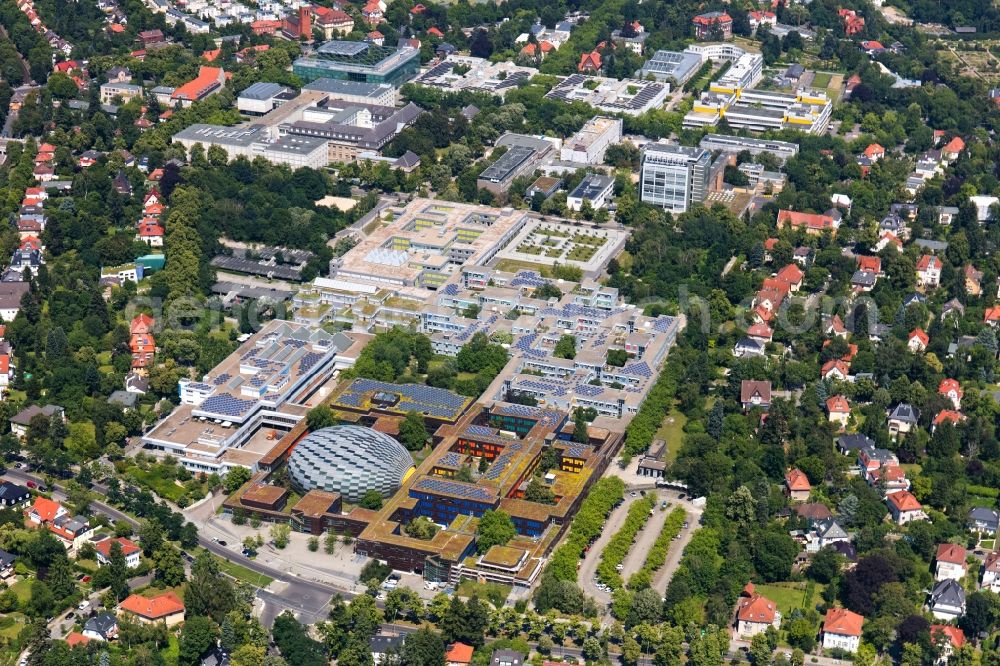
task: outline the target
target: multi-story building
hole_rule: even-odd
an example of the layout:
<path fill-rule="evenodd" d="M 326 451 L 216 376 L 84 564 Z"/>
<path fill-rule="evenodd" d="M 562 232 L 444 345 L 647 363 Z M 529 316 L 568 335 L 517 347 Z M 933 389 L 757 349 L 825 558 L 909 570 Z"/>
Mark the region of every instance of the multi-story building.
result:
<path fill-rule="evenodd" d="M 507 147 L 507 151 L 481 173 L 477 179 L 477 187 L 487 190 L 499 196 L 505 196 L 515 178 L 529 174 L 554 148 L 553 142 L 547 139 L 512 133 L 508 133 L 497 140 L 496 145 Z"/>
<path fill-rule="evenodd" d="M 344 41 L 331 41 L 325 43 L 313 51 L 295 60 L 293 64 L 293 72 L 307 83 L 322 77 L 371 83 L 387 83 L 397 87 L 414 77 L 418 73 L 420 62 L 420 50 L 409 46 L 393 47 L 380 46 L 366 42 Z"/>
<path fill-rule="evenodd" d="M 740 93 L 745 89 L 750 88 L 757 84 L 762 77 L 764 60 L 761 54 L 747 52 L 737 58 L 723 75 L 710 84 L 710 91 L 726 94 Z"/>
<path fill-rule="evenodd" d="M 823 636 L 822 643 L 824 649 L 839 649 L 853 653 L 857 652 L 859 646 L 864 620 L 864 616 L 858 614 L 842 608 L 832 608 L 827 610 L 823 628 Z"/>
<path fill-rule="evenodd" d="M 306 108 L 301 115 L 301 119 L 279 125 L 278 132 L 285 138 L 313 139 L 323 141 L 327 149 L 326 162 L 351 162 L 356 160 L 361 153 L 379 151 L 401 131 L 412 124 L 424 111 L 412 102 L 401 108 L 354 103 L 331 99 L 326 99 L 322 104 Z"/>
<path fill-rule="evenodd" d="M 260 124 L 242 125 L 231 127 L 203 124 L 194 124 L 175 134 L 171 139 L 189 150 L 196 144 L 200 144 L 204 147 L 215 146 L 221 147 L 231 160 L 241 156 L 251 160 L 259 156 L 273 163 L 287 165 L 293 168 L 309 167 L 315 169 L 322 169 L 329 164 L 329 150 L 328 141 L 323 138 L 290 134 L 272 141 L 265 125 Z"/>
<path fill-rule="evenodd" d="M 824 92 L 801 89 L 794 93 L 789 93 L 748 88 L 739 88 L 740 81 L 749 80 L 752 75 L 752 68 L 741 68 L 739 75 L 731 77 L 727 74 L 712 84 L 710 91 L 704 92 L 684 118 L 684 127 L 691 128 L 715 126 L 724 115 L 731 128 L 758 131 L 792 129 L 814 134 L 821 133 L 828 126 L 832 112 L 832 103 Z"/>
<path fill-rule="evenodd" d="M 141 86 L 127 82 L 108 82 L 100 86 L 100 99 L 102 104 L 112 104 L 115 98 L 119 98 L 123 101 L 128 101 L 132 99 L 143 95 L 143 90 Z"/>
<path fill-rule="evenodd" d="M 270 112 L 285 102 L 295 97 L 294 93 L 286 87 L 276 83 L 264 82 L 257 82 L 243 90 L 237 98 L 237 108 L 241 113 L 253 115 L 262 115 Z"/>
<path fill-rule="evenodd" d="M 727 12 L 714 11 L 697 15 L 693 17 L 692 22 L 696 39 L 700 40 L 713 39 L 728 39 L 732 38 L 733 20 Z"/>
<path fill-rule="evenodd" d="M 328 99 L 339 100 L 344 102 L 387 107 L 395 106 L 397 99 L 397 89 L 391 85 L 383 83 L 369 83 L 328 78 L 324 77 L 313 81 L 303 86 L 302 92 L 310 91 L 328 94 Z"/>
<path fill-rule="evenodd" d="M 675 213 L 685 212 L 694 205 L 703 202 L 708 192 L 709 173 L 711 165 L 711 154 L 703 149 L 664 143 L 651 143 L 644 147 L 641 158 L 640 197 L 643 202 L 658 206 Z"/>
<path fill-rule="evenodd" d="M 575 134 L 564 142 L 560 154 L 560 160 L 594 165 L 603 163 L 605 153 L 608 147 L 621 141 L 623 124 L 621 119 L 602 116 L 596 116 L 590 120 Z"/>
<path fill-rule="evenodd" d="M 678 52 L 663 50 L 658 50 L 653 55 L 635 74 L 636 78 L 645 80 L 649 77 L 661 82 L 667 82 L 675 86 L 683 86 L 701 67 L 703 60 L 701 55 L 690 51 Z"/>
<path fill-rule="evenodd" d="M 701 148 L 713 152 L 717 151 L 737 153 L 747 151 L 753 156 L 764 154 L 770 154 L 782 162 L 798 154 L 800 148 L 796 143 L 766 139 L 715 134 L 705 134 L 699 144 Z"/>

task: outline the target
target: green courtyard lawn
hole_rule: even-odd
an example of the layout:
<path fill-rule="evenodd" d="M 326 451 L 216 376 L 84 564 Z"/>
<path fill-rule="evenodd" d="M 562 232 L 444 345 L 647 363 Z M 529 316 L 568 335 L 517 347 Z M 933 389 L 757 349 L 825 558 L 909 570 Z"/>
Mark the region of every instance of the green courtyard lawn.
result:
<path fill-rule="evenodd" d="M 174 482 L 177 480 L 172 475 L 168 476 L 161 472 L 165 468 L 155 467 L 148 471 L 142 469 L 136 466 L 132 466 L 127 469 L 127 474 L 136 480 L 139 484 L 147 487 L 156 493 L 159 497 L 175 502 L 186 493 L 186 489 Z"/>
<path fill-rule="evenodd" d="M 32 581 L 28 579 L 22 579 L 10 587 L 17 595 L 19 602 L 27 602 L 30 598 Z"/>
<path fill-rule="evenodd" d="M 780 583 L 755 585 L 756 592 L 775 602 L 783 617 L 787 617 L 792 610 L 813 608 L 823 600 L 821 596 L 824 586 L 820 584 L 811 583 L 811 596 L 807 599 L 805 594 L 809 591 L 810 583 Z"/>

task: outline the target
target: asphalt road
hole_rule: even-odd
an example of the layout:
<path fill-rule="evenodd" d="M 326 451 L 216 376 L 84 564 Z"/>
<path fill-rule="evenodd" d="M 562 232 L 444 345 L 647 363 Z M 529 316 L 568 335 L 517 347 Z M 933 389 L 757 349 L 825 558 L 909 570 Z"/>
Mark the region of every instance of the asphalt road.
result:
<path fill-rule="evenodd" d="M 612 512 L 605 524 L 606 527 L 598 538 L 592 545 L 582 561 L 582 564 L 578 572 L 578 582 L 586 595 L 594 598 L 599 608 L 605 611 L 612 598 L 609 593 L 597 588 L 594 580 L 602 552 L 617 530 L 614 526 L 622 524 L 632 503 L 641 497 L 637 494 L 632 498 L 627 492 L 624 501 L 616 508 Z"/>
<path fill-rule="evenodd" d="M 279 595 L 258 588 L 257 596 L 263 602 L 266 613 L 262 619 L 269 627 L 275 616 L 288 609 L 301 618 L 311 622 L 324 617 L 328 603 L 335 593 L 345 594 L 339 589 L 319 582 L 302 579 L 243 556 L 200 535 L 198 541 L 200 546 L 217 556 L 279 581 L 286 585 Z M 130 516 L 102 502 L 95 500 L 91 502 L 91 509 L 113 520 L 127 522 L 137 529 L 140 523 Z M 11 480 L 23 483 L 31 481 L 37 484 L 47 485 L 43 479 L 17 469 L 7 469 L 4 475 Z M 56 483 L 48 487 L 56 495 L 65 496 L 63 488 Z M 92 487 L 97 493 L 106 493 L 106 488 L 95 483 Z"/>

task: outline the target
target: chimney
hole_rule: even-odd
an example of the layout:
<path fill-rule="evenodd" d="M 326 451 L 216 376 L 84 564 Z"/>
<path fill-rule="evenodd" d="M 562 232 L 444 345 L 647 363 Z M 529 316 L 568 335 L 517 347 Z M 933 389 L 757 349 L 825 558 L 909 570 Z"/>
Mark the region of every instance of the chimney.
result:
<path fill-rule="evenodd" d="M 311 14 L 311 7 L 304 5 L 299 7 L 299 19 L 300 37 L 308 41 L 312 41 Z"/>

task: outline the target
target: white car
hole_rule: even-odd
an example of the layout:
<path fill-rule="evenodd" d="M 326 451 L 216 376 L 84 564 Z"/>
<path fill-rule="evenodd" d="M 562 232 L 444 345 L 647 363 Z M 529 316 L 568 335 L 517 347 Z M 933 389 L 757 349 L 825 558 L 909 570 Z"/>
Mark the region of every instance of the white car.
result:
<path fill-rule="evenodd" d="M 78 605 L 78 610 L 84 611 L 90 608 L 90 602 L 86 600 L 82 600 Z"/>

